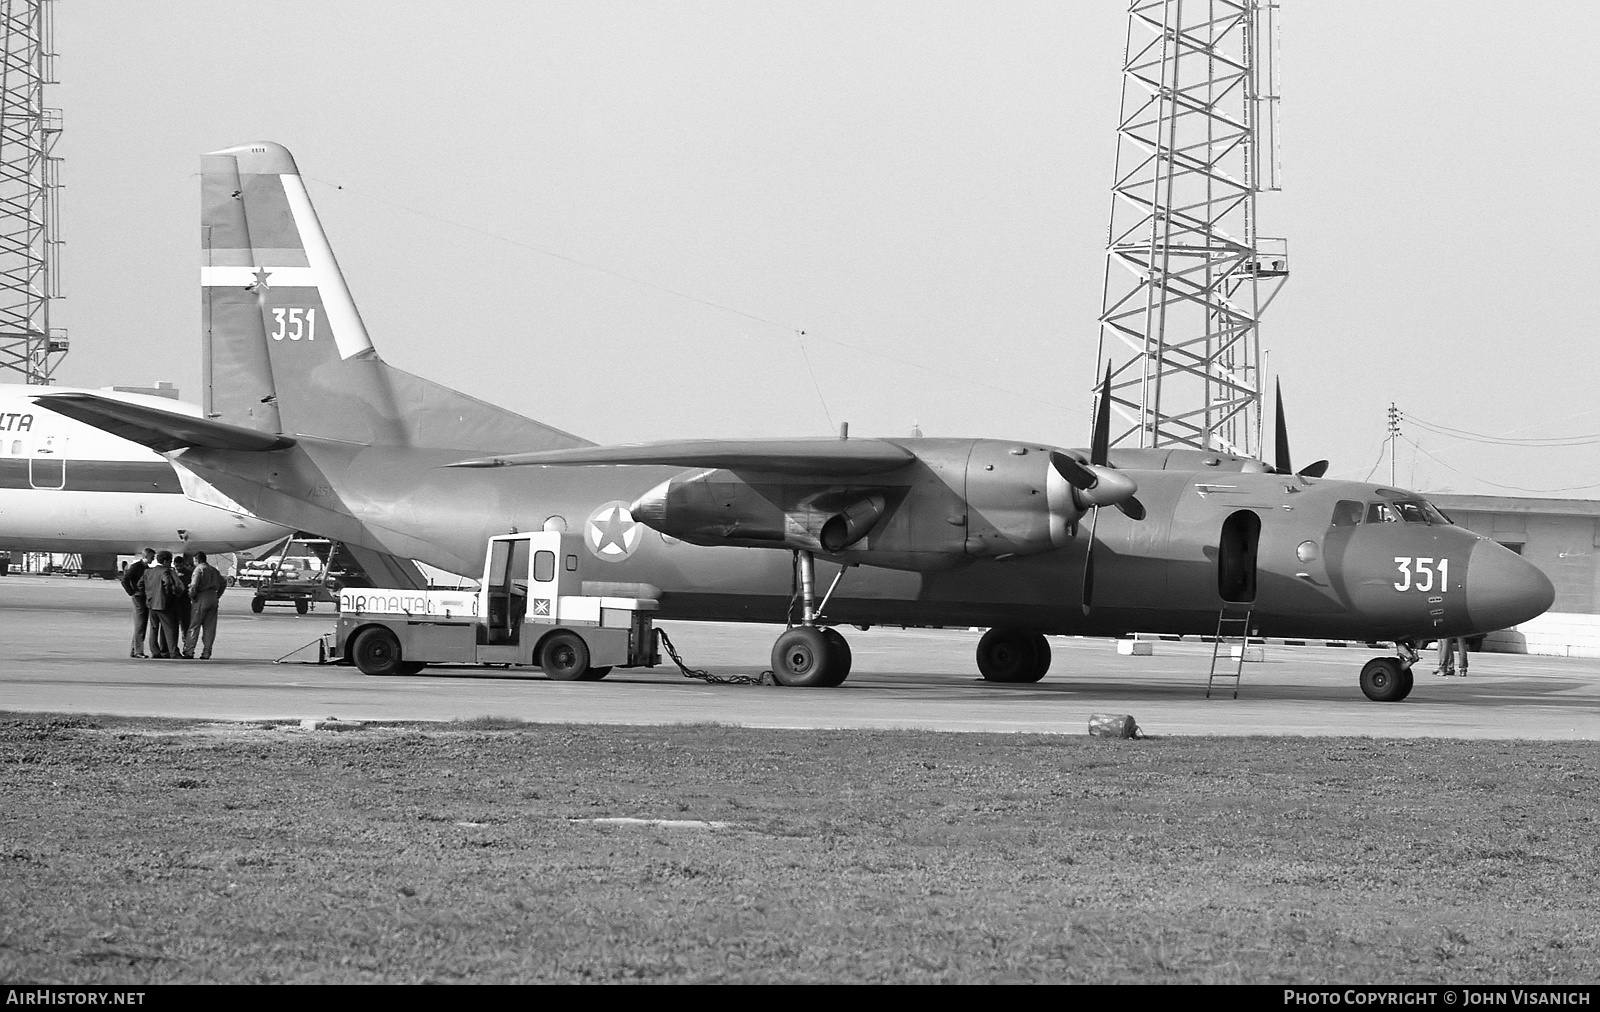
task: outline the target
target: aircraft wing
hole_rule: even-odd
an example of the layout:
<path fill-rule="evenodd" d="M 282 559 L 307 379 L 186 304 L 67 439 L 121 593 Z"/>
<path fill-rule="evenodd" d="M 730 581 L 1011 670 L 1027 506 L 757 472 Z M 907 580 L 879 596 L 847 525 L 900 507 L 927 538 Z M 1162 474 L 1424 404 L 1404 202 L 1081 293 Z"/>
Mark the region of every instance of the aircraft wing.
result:
<path fill-rule="evenodd" d="M 192 447 L 226 450 L 261 451 L 284 449 L 295 445 L 295 440 L 289 437 L 167 411 L 85 393 L 41 394 L 33 399 L 36 403 L 58 413 L 160 452 Z"/>
<path fill-rule="evenodd" d="M 863 475 L 889 472 L 912 462 L 917 456 L 903 446 L 882 439 L 816 439 L 734 440 L 686 440 L 580 448 L 489 456 L 461 461 L 446 466 L 478 468 L 539 465 L 671 465 L 799 475 Z"/>

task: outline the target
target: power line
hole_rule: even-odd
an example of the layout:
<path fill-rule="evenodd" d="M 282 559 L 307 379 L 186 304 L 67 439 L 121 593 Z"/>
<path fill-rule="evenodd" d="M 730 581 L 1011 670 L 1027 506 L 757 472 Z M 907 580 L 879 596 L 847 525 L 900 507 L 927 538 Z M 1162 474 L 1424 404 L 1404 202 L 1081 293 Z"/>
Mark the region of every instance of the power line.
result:
<path fill-rule="evenodd" d="M 636 277 L 615 269 L 549 250 L 509 236 L 381 197 L 353 190 L 342 184 L 307 176 L 312 181 L 358 198 L 372 201 L 443 224 L 458 228 L 576 266 L 596 271 L 627 282 L 779 329 L 788 334 L 800 332 L 799 328 L 708 299 Z M 915 361 L 896 357 L 881 351 L 805 331 L 807 337 L 892 363 L 1056 409 L 1063 409 L 1087 416 L 1082 408 L 1061 402 L 1043 399 L 1015 390 L 984 382 L 969 375 L 934 368 Z"/>
<path fill-rule="evenodd" d="M 1465 478 L 1498 488 L 1513 491 L 1529 492 L 1535 494 L 1548 494 L 1586 490 L 1600 488 L 1600 483 L 1573 486 L 1551 489 L 1533 489 L 1502 484 L 1461 471 L 1439 459 L 1408 437 L 1403 435 L 1399 437 L 1431 460 L 1450 471 Z"/>
<path fill-rule="evenodd" d="M 1560 447 L 1586 445 L 1600 442 L 1600 433 L 1571 436 L 1521 438 L 1494 436 L 1451 427 L 1421 419 L 1408 414 L 1405 420 L 1438 434 L 1469 441 L 1500 445 L 1531 447 Z"/>

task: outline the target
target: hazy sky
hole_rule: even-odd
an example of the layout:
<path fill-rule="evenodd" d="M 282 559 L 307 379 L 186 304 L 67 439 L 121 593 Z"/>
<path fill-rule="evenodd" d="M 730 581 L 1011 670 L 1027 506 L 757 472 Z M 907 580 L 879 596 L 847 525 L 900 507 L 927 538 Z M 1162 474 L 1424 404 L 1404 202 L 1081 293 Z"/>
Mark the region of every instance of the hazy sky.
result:
<path fill-rule="evenodd" d="M 246 4 L 64 0 L 57 4 L 58 78 L 47 100 L 63 109 L 65 290 L 54 322 L 69 327 L 73 345 L 57 380 L 70 385 L 178 383 L 187 399 L 199 399 L 198 171 L 201 152 L 253 140 L 277 140 L 293 150 L 379 352 L 392 364 L 603 442 L 698 436 L 825 435 L 848 419 L 853 434 L 979 435 L 1086 444 L 1126 23 L 1125 3 L 795 3 L 281 2 Z M 1283 191 L 1259 199 L 1263 234 L 1288 236 L 1293 275 L 1261 328 L 1272 371 L 1283 376 L 1297 464 L 1328 456 L 1334 476 L 1364 478 L 1379 460 L 1389 402 L 1428 424 L 1516 439 L 1600 434 L 1600 352 L 1592 296 L 1600 269 L 1600 202 L 1592 179 L 1600 120 L 1600 4 L 1283 0 Z M 1428 490 L 1600 497 L 1600 440 L 1566 448 L 1485 446 L 1407 425 L 1399 456 L 1399 482 Z"/>

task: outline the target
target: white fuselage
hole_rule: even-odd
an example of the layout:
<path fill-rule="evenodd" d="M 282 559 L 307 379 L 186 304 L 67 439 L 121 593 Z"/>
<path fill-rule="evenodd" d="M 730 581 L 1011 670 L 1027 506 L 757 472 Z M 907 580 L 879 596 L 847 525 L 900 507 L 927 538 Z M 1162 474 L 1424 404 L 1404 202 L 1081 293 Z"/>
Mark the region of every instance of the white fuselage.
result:
<path fill-rule="evenodd" d="M 258 546 L 290 533 L 230 503 L 190 475 L 180 476 L 168 459 L 144 447 L 34 405 L 33 397 L 45 392 L 64 392 L 69 388 L 0 384 L 0 550 L 63 553 L 133 554 L 147 547 L 182 552 L 231 552 Z M 97 390 L 87 392 L 196 416 L 200 408 L 167 398 Z M 185 495 L 185 482 L 198 497 L 223 504 L 209 505 Z"/>

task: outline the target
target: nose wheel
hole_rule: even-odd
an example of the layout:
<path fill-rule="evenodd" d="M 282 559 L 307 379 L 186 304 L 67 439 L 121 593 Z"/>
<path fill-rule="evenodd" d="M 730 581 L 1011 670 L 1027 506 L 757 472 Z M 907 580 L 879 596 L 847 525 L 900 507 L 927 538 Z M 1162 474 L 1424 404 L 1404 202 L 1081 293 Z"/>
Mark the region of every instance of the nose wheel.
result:
<path fill-rule="evenodd" d="M 784 631 L 773 645 L 771 659 L 774 678 L 781 685 L 797 687 L 835 687 L 843 683 L 850 673 L 853 657 L 848 642 L 836 629 L 819 627 L 816 622 L 819 609 L 814 604 L 814 556 L 808 551 L 796 551 L 796 564 L 802 610 L 802 625 Z"/>
<path fill-rule="evenodd" d="M 1401 656 L 1374 658 L 1363 667 L 1360 678 L 1361 689 L 1368 699 L 1378 702 L 1398 702 L 1404 700 L 1411 692 L 1414 686 L 1412 667 L 1419 656 L 1413 644 L 1402 642 L 1396 644 Z"/>

